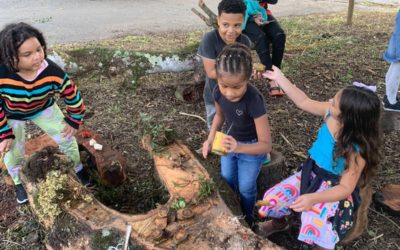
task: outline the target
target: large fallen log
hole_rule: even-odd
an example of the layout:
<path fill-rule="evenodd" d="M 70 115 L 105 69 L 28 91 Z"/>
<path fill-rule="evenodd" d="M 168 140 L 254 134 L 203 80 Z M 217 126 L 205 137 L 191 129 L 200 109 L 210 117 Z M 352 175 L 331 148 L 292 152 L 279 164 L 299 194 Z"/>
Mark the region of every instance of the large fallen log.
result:
<path fill-rule="evenodd" d="M 93 230 L 112 228 L 124 235 L 129 224 L 132 228 L 131 239 L 148 249 L 277 249 L 281 249 L 271 242 L 253 233 L 249 228 L 245 227 L 239 222 L 239 218 L 233 215 L 231 211 L 220 197 L 219 193 L 211 188 L 212 180 L 205 169 L 194 156 L 187 147 L 179 143 L 173 143 L 153 156 L 157 173 L 170 195 L 170 200 L 145 214 L 131 215 L 120 213 L 103 205 L 89 193 L 90 199 L 79 199 L 70 201 L 67 205 L 61 204 L 62 210 Z M 31 206 L 36 209 L 34 197 L 38 191 L 37 183 L 29 182 L 26 176 L 22 175 L 22 180 L 26 186 Z M 73 239 L 65 249 L 74 249 L 88 243 L 87 234 L 80 239 Z M 79 182 L 69 173 L 67 180 L 67 186 L 72 190 L 78 190 L 82 188 Z M 152 151 L 150 140 L 145 138 L 142 143 L 147 150 Z"/>

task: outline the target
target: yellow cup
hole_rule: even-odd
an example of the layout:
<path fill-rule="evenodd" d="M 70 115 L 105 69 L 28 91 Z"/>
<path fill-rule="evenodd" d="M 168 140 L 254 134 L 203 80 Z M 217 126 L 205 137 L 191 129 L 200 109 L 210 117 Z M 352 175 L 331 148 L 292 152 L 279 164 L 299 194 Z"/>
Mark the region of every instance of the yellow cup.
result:
<path fill-rule="evenodd" d="M 224 133 L 217 131 L 215 135 L 214 140 L 212 144 L 212 153 L 214 153 L 218 155 L 225 155 L 227 154 L 227 150 L 223 145 L 223 139 L 224 139 L 226 135 Z"/>

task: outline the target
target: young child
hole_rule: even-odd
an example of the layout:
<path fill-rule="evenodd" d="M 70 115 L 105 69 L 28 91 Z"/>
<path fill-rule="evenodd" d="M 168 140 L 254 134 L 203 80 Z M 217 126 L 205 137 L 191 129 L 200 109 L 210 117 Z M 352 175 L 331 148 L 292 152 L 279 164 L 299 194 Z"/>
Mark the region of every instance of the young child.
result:
<path fill-rule="evenodd" d="M 298 239 L 308 244 L 315 244 L 321 249 L 334 249 L 336 243 L 344 237 L 353 225 L 353 215 L 359 204 L 357 183 L 361 184 L 359 188 L 366 188 L 369 184 L 376 171 L 380 156 L 379 152 L 380 140 L 379 134 L 380 102 L 378 97 L 368 86 L 358 83 L 358 86 L 351 86 L 340 89 L 329 102 L 321 102 L 310 99 L 307 95 L 288 80 L 277 67 L 273 66 L 273 71 L 268 71 L 263 75 L 270 79 L 275 80 L 293 102 L 301 109 L 312 114 L 325 117 L 325 121 L 318 133 L 317 138 L 309 151 L 309 158 L 301 165 L 301 170 L 265 192 L 263 199 L 268 205 L 261 207 L 258 214 L 262 217 L 272 217 L 273 219 L 260 224 L 260 228 L 268 235 L 275 232 L 288 229 L 289 225 L 284 218 L 291 213 L 290 209 L 301 213 L 301 227 Z"/>
<path fill-rule="evenodd" d="M 272 16 L 272 12 L 268 8 L 268 4 L 276 4 L 278 0 L 245 0 L 246 5 L 248 10 L 256 9 L 261 13 L 259 14 L 249 11 L 246 12 L 247 16 L 243 28 L 243 33 L 248 36 L 255 45 L 256 50 L 261 62 L 267 70 L 271 70 L 273 64 L 280 69 L 283 58 L 285 46 L 286 36 L 284 31 L 281 27 L 276 19 Z M 285 95 L 275 82 L 271 81 L 270 84 L 270 96 L 280 96 Z M 250 7 L 256 4 L 260 7 Z M 272 44 L 272 54 L 270 48 L 270 44 Z M 261 12 L 260 9 L 264 9 L 264 12 Z M 267 16 L 266 18 L 264 13 L 265 11 Z"/>
<path fill-rule="evenodd" d="M 385 82 L 386 86 L 386 94 L 383 101 L 384 107 L 385 110 L 392 111 L 400 112 L 400 101 L 397 95 L 399 89 L 400 81 L 400 9 L 397 14 L 395 24 L 395 28 L 393 33 L 389 41 L 388 47 L 384 55 L 384 59 L 391 64 L 386 74 Z"/>
<path fill-rule="evenodd" d="M 218 25 L 218 29 L 215 29 L 209 32 L 204 35 L 198 49 L 198 54 L 202 60 L 206 74 L 206 81 L 203 96 L 205 104 L 207 117 L 207 125 L 209 130 L 215 113 L 214 99 L 212 93 L 217 84 L 216 79 L 215 60 L 226 44 L 231 44 L 235 42 L 238 42 L 250 47 L 251 43 L 250 39 L 246 36 L 242 35 L 242 25 L 244 22 L 244 15 L 246 8 L 242 0 L 222 0 L 218 6 L 218 15 L 217 19 Z"/>
<path fill-rule="evenodd" d="M 23 163 L 24 157 L 25 131 L 26 121 L 30 120 L 51 136 L 54 141 L 58 144 L 62 152 L 71 158 L 75 164 L 75 172 L 83 184 L 89 184 L 88 176 L 82 169 L 77 143 L 74 136 L 81 123 L 85 109 L 80 93 L 74 83 L 69 79 L 68 75 L 53 62 L 46 58 L 46 43 L 41 31 L 23 22 L 6 25 L 0 33 L 0 152 L 4 157 L 4 162 L 14 182 L 16 190 L 17 202 L 21 204 L 28 202 L 27 195 L 19 176 L 20 169 Z M 67 116 L 65 118 L 55 101 L 55 93 L 60 94 L 66 105 Z"/>
<path fill-rule="evenodd" d="M 241 205 L 245 215 L 245 220 L 251 227 L 253 223 L 253 212 L 257 194 L 256 185 L 256 181 L 263 161 L 266 153 L 271 151 L 271 139 L 269 123 L 266 113 L 265 103 L 262 94 L 253 86 L 247 83 L 252 73 L 252 59 L 249 49 L 244 45 L 236 43 L 231 45 L 226 46 L 218 57 L 216 63 L 216 76 L 218 81 L 218 85 L 213 94 L 216 110 L 208 138 L 203 144 L 203 155 L 206 159 L 216 133 L 224 123 L 229 131 L 225 132 L 228 134 L 222 142 L 228 153 L 227 155 L 221 157 L 221 174 L 225 181 L 231 186 L 233 190 L 238 191 L 240 195 Z"/>

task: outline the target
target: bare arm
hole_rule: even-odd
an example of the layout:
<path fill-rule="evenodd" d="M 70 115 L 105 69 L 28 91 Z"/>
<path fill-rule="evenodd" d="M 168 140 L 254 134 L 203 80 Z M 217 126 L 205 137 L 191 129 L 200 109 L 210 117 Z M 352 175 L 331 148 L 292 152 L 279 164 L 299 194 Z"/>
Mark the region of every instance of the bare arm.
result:
<path fill-rule="evenodd" d="M 302 195 L 289 207 L 298 212 L 305 211 L 311 208 L 315 204 L 326 202 L 334 202 L 342 200 L 351 195 L 355 188 L 358 182 L 360 176 L 365 166 L 365 160 L 357 153 L 350 156 L 349 163 L 349 168 L 344 172 L 339 184 L 331 188 L 321 192 Z"/>
<path fill-rule="evenodd" d="M 276 81 L 279 86 L 285 91 L 287 95 L 296 105 L 296 106 L 305 111 L 315 115 L 324 116 L 330 105 L 330 102 L 322 102 L 311 99 L 300 89 L 290 82 L 282 73 L 279 68 L 273 66 L 273 71 L 266 71 L 263 76 L 269 79 Z"/>
<path fill-rule="evenodd" d="M 355 188 L 358 182 L 360 176 L 365 166 L 365 161 L 358 153 L 351 156 L 349 160 L 349 167 L 343 174 L 340 180 L 339 184 L 329 189 L 322 192 L 313 194 L 316 203 L 327 202 L 332 202 L 342 200 L 351 195 Z"/>
<path fill-rule="evenodd" d="M 204 69 L 208 77 L 208 78 L 213 79 L 217 79 L 216 71 L 215 66 L 215 60 L 206 58 L 203 57 L 202 59 L 204 67 Z"/>

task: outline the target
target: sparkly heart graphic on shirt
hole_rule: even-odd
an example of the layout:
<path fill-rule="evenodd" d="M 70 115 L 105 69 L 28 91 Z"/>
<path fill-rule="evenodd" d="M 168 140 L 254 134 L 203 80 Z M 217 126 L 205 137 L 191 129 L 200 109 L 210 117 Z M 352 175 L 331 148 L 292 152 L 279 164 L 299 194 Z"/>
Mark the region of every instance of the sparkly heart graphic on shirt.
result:
<path fill-rule="evenodd" d="M 243 115 L 243 111 L 241 110 L 236 109 L 236 114 L 239 116 Z"/>

